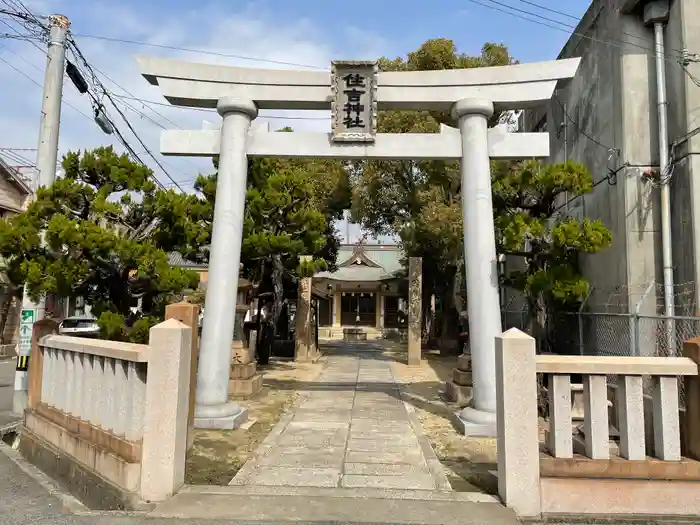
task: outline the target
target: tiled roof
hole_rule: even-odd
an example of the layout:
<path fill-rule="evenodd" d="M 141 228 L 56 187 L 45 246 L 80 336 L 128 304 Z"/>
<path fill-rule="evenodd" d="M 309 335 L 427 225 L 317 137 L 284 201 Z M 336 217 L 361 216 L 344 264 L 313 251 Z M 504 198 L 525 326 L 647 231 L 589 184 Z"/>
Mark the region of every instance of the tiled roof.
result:
<path fill-rule="evenodd" d="M 394 245 L 344 245 L 339 248 L 337 262 L 340 267 L 336 272 L 320 272 L 314 277 L 334 280 L 353 281 L 376 281 L 394 278 L 403 268 L 401 262 L 402 252 L 398 246 Z M 356 256 L 359 250 L 364 256 L 379 267 L 371 267 L 366 265 L 352 264 L 345 266 L 341 266 Z"/>
<path fill-rule="evenodd" d="M 180 253 L 176 252 L 170 252 L 168 254 L 170 266 L 174 266 L 183 267 L 193 269 L 206 269 L 209 265 L 202 263 L 198 263 L 185 259 Z"/>

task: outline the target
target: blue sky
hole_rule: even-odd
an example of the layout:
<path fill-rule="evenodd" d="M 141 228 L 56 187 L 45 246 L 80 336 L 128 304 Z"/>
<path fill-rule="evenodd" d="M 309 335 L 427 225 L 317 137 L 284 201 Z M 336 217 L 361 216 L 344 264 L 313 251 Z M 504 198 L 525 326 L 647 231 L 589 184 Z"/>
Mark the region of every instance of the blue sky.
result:
<path fill-rule="evenodd" d="M 558 10 L 579 18 L 589 6 L 589 0 L 534 0 L 538 7 L 521 0 L 356 0 L 352 2 L 334 0 L 259 0 L 255 1 L 215 0 L 23 0 L 30 9 L 40 14 L 63 13 L 71 19 L 76 42 L 113 94 L 164 102 L 157 89 L 141 79 L 133 54 L 147 54 L 229 65 L 257 67 L 283 67 L 264 60 L 288 62 L 327 68 L 331 60 L 406 55 L 427 39 L 441 37 L 453 39 L 461 52 L 477 54 L 485 41 L 507 44 L 513 56 L 522 62 L 555 59 L 576 20 L 544 9 Z M 36 148 L 45 56 L 28 42 L 0 38 L 0 76 L 3 80 L 3 93 L 0 99 L 0 147 Z M 217 115 L 120 99 L 131 106 L 121 106 L 145 143 L 165 165 L 171 177 L 186 188 L 201 171 L 209 171 L 210 162 L 200 159 L 161 158 L 158 152 L 159 136 L 162 128 L 200 129 L 204 120 L 217 121 Z M 92 111 L 88 98 L 80 96 L 69 83 L 65 86 L 60 145 L 60 153 L 111 143 L 113 139 L 101 133 L 90 117 Z M 298 130 L 323 131 L 330 127 L 327 113 L 276 112 L 262 116 L 278 127 L 289 125 Z M 100 36 L 249 57 L 249 60 L 111 42 L 82 35 Z M 3 15 L 0 19 L 15 28 L 0 23 L 0 33 L 25 30 Z M 145 154 L 145 158 L 165 185 L 173 185 Z M 560 20 L 562 32 L 540 24 L 557 25 L 541 17 Z M 30 161 L 35 153 L 23 152 Z M 530 16 L 516 9 L 535 13 Z"/>

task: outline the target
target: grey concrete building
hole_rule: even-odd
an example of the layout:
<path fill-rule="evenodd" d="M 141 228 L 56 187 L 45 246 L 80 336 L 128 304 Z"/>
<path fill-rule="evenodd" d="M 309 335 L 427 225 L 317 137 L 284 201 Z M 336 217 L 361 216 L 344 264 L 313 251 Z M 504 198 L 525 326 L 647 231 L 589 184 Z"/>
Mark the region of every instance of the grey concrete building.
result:
<path fill-rule="evenodd" d="M 700 51 L 700 2 L 696 0 L 678 0 L 650 2 L 643 0 L 594 0 L 560 53 L 559 58 L 582 57 L 581 65 L 574 79 L 566 84 L 560 83 L 549 107 L 543 110 L 526 111 L 521 116 L 521 129 L 528 131 L 549 129 L 551 140 L 551 162 L 580 161 L 591 171 L 595 185 L 591 193 L 579 199 L 562 199 L 562 213 L 602 220 L 613 234 L 613 247 L 602 253 L 584 257 L 582 261 L 583 271 L 595 288 L 590 302 L 609 305 L 617 287 L 621 292 L 616 297 L 618 312 L 631 311 L 652 282 L 660 283 L 642 305 L 642 313 L 661 313 L 663 277 L 660 190 L 652 172 L 658 171 L 659 155 L 655 50 L 653 21 L 668 17 L 664 29 L 669 144 L 673 168 L 670 186 L 673 275 L 677 314 L 697 314 L 700 276 L 700 155 L 700 62 L 684 62 L 684 58 Z"/>

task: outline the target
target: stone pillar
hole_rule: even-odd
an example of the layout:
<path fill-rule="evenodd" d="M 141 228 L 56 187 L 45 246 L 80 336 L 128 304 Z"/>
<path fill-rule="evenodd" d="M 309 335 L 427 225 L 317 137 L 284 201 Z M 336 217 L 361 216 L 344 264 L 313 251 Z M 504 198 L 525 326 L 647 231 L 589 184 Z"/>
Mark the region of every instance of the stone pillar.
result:
<path fill-rule="evenodd" d="M 296 327 L 295 334 L 296 339 L 295 344 L 295 361 L 306 361 L 312 358 L 310 337 L 311 335 L 311 299 L 312 277 L 307 277 L 299 280 L 297 307 L 295 317 L 295 323 Z M 301 262 L 307 262 L 311 260 L 311 256 L 301 256 Z"/>
<path fill-rule="evenodd" d="M 185 465 L 187 445 L 187 430 L 192 334 L 192 329 L 174 319 L 169 319 L 151 328 L 149 336 L 149 350 L 148 376 L 146 384 L 146 395 L 143 418 L 143 430 L 140 496 L 145 501 L 163 501 L 177 492 L 184 483 Z"/>
<path fill-rule="evenodd" d="M 217 197 L 215 205 L 204 319 L 197 378 L 195 424 L 199 428 L 233 429 L 246 419 L 243 407 L 228 400 L 229 377 L 232 355 L 232 343 L 233 339 L 246 190 L 247 172 L 246 142 L 251 121 L 257 116 L 257 108 L 252 101 L 226 97 L 218 100 L 217 111 L 223 116 L 217 186 Z"/>
<path fill-rule="evenodd" d="M 187 445 L 189 450 L 194 445 L 194 419 L 195 399 L 197 375 L 197 367 L 199 352 L 199 335 L 198 325 L 200 309 L 199 305 L 183 302 L 167 305 L 165 311 L 165 320 L 172 319 L 176 319 L 190 328 L 192 332 L 191 354 L 189 402 L 188 408 L 189 412 L 188 419 Z"/>
<path fill-rule="evenodd" d="M 422 275 L 422 258 L 418 257 L 409 257 L 409 276 L 408 321 L 408 365 L 420 365 L 421 361 L 421 323 Z"/>
<path fill-rule="evenodd" d="M 333 303 L 333 323 L 332 323 L 334 327 L 341 327 L 341 298 L 342 294 L 338 289 L 334 290 Z"/>
<path fill-rule="evenodd" d="M 379 292 L 377 291 L 378 292 L 373 292 L 373 297 L 375 300 L 375 327 L 376 329 L 380 329 L 380 305 Z"/>
<path fill-rule="evenodd" d="M 537 385 L 535 340 L 517 329 L 513 328 L 494 339 L 494 366 L 497 376 L 497 399 L 499 432 L 497 438 L 498 490 L 500 498 L 507 507 L 513 509 L 518 516 L 527 517 L 539 516 L 541 511 L 540 500 L 540 461 L 538 430 Z"/>
<path fill-rule="evenodd" d="M 464 243 L 468 297 L 467 304 L 469 319 L 471 362 L 473 388 L 471 406 L 464 409 L 459 416 L 464 425 L 465 435 L 496 436 L 495 339 L 501 335 L 501 321 L 498 279 L 487 128 L 487 121 L 493 114 L 494 108 L 491 102 L 475 98 L 459 100 L 452 108 L 452 116 L 458 120 L 462 143 L 461 175 L 462 181 L 461 192 L 464 226 Z"/>
<path fill-rule="evenodd" d="M 45 318 L 34 323 L 32 328 L 31 345 L 31 352 L 29 357 L 32 366 L 28 366 L 28 386 L 26 406 L 31 409 L 35 408 L 41 400 L 41 395 L 43 375 L 43 351 L 38 342 L 45 336 L 58 333 L 59 323 L 52 319 Z M 23 412 L 15 411 L 15 413 L 21 414 Z M 21 359 L 22 355 L 17 358 Z"/>
<path fill-rule="evenodd" d="M 697 461 L 700 460 L 700 376 L 684 376 L 685 410 L 684 417 L 680 420 L 683 449 L 683 455 Z M 683 342 L 683 356 L 691 359 L 700 366 L 700 336 Z"/>
<path fill-rule="evenodd" d="M 381 330 L 385 329 L 384 328 L 384 311 L 385 299 L 384 292 L 380 289 L 377 293 L 377 328 Z"/>

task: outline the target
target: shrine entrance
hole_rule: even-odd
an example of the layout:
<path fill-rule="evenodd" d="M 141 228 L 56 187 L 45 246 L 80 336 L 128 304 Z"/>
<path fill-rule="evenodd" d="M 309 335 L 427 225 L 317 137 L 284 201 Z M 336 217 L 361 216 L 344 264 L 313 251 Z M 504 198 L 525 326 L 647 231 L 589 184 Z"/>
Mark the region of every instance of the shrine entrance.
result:
<path fill-rule="evenodd" d="M 377 302 L 373 293 L 353 292 L 350 292 L 341 294 L 341 326 L 357 326 L 376 327 L 377 323 L 377 317 L 376 308 Z"/>
<path fill-rule="evenodd" d="M 491 190 L 490 159 L 548 158 L 549 154 L 549 133 L 511 133 L 502 127 L 488 128 L 488 122 L 495 112 L 526 109 L 549 103 L 558 82 L 574 77 L 580 58 L 474 69 L 424 71 L 378 72 L 376 61 L 334 61 L 329 72 L 259 69 L 219 66 L 142 56 L 138 59 L 144 78 L 160 88 L 167 101 L 178 106 L 216 108 L 222 119 L 220 129 L 162 132 L 160 152 L 166 155 L 220 157 L 210 260 L 204 322 L 199 359 L 195 425 L 206 428 L 226 428 L 242 409 L 228 399 L 228 380 L 234 324 L 230 312 L 235 310 L 245 202 L 248 157 L 266 157 L 460 161 L 473 391 L 472 406 L 463 410 L 460 417 L 467 435 L 496 435 L 495 337 L 502 333 Z M 260 110 L 331 110 L 330 133 L 271 133 L 268 125 L 252 125 Z M 439 111 L 452 116 L 450 125 L 442 125 L 439 133 L 392 134 L 375 132 L 379 110 Z M 409 265 L 408 364 L 420 363 L 421 294 L 422 272 L 420 260 L 412 257 Z M 349 316 L 354 305 L 356 319 L 364 320 L 362 299 L 345 302 Z"/>

